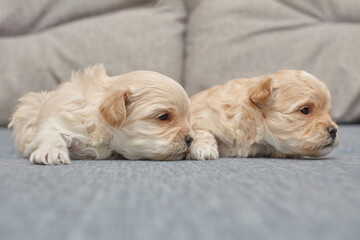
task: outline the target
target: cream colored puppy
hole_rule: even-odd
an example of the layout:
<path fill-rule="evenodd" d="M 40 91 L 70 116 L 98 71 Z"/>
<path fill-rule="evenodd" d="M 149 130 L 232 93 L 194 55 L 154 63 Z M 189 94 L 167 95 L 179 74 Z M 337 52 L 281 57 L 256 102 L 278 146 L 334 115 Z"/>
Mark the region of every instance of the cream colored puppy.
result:
<path fill-rule="evenodd" d="M 22 97 L 18 106 L 12 117 L 9 127 L 13 127 L 13 136 L 15 140 L 15 145 L 23 157 L 30 158 L 30 162 L 42 164 L 69 164 L 71 159 L 101 159 L 114 158 L 119 154 L 128 159 L 177 160 L 183 158 L 192 140 L 189 134 L 189 100 L 185 91 L 177 82 L 159 73 L 147 71 L 138 71 L 119 76 L 108 77 L 102 65 L 97 65 L 81 72 L 73 73 L 71 82 L 64 83 L 52 92 L 30 93 Z"/>
<path fill-rule="evenodd" d="M 192 118 L 191 123 L 194 134 L 194 141 L 186 158 L 199 160 L 216 159 L 220 157 L 283 157 L 321 156 L 330 152 L 339 142 L 337 135 L 337 126 L 332 120 L 330 116 L 331 105 L 329 92 L 324 83 L 305 71 L 284 70 L 271 75 L 246 79 L 242 78 L 232 80 L 221 86 L 216 86 L 195 95 L 191 98 L 191 110 Z"/>

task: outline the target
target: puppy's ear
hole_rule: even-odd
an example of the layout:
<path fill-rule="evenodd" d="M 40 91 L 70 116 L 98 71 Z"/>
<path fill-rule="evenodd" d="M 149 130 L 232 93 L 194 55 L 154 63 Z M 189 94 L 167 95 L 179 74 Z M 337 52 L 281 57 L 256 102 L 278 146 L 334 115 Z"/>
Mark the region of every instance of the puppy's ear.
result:
<path fill-rule="evenodd" d="M 276 92 L 273 87 L 273 81 L 271 77 L 269 76 L 263 76 L 265 77 L 261 77 L 251 80 L 255 82 L 251 83 L 254 84 L 250 87 L 249 94 L 249 98 L 250 102 L 257 106 L 261 108 L 265 107 L 272 99 L 274 96 Z"/>
<path fill-rule="evenodd" d="M 119 128 L 124 122 L 126 118 L 126 103 L 127 103 L 129 99 L 128 99 L 130 94 L 128 89 L 113 89 L 106 93 L 99 108 L 99 112 L 102 118 L 106 123 L 115 128 Z"/>

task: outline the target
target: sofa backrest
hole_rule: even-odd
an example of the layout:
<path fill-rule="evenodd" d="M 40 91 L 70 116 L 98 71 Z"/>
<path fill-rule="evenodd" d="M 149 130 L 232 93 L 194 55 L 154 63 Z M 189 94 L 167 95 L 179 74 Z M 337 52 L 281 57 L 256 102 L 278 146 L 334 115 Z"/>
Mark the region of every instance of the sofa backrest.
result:
<path fill-rule="evenodd" d="M 360 122 L 360 27 L 360 1 L 356 0 L 300 0 L 281 0 L 277 1 L 259 0 L 122 0 L 118 1 L 108 0 L 55 1 L 51 0 L 3 0 L 1 4 L 0 19 L 0 125 L 5 126 L 19 97 L 30 91 L 53 90 L 62 82 L 69 80 L 71 71 L 99 63 L 104 63 L 109 75 L 123 74 L 135 70 L 154 70 L 169 76 L 182 84 L 190 96 L 197 92 L 217 84 L 221 84 L 233 78 L 265 75 L 281 69 L 303 69 L 313 74 L 326 83 L 332 95 L 333 116 L 339 123 Z"/>

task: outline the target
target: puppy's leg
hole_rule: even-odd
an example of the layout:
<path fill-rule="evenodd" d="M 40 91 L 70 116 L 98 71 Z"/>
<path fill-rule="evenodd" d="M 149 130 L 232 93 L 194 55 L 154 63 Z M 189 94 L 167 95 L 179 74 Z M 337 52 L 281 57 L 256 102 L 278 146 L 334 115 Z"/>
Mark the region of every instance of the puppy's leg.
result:
<path fill-rule="evenodd" d="M 187 155 L 187 159 L 200 160 L 211 160 L 218 159 L 219 157 L 218 147 L 217 142 L 214 136 L 209 132 L 205 130 L 197 130 L 194 135 L 194 139 L 189 152 Z"/>
<path fill-rule="evenodd" d="M 70 162 L 69 154 L 67 149 L 67 145 L 64 140 L 61 136 L 59 132 L 54 129 L 43 128 L 37 135 L 34 141 L 31 146 L 26 150 L 32 152 L 30 156 L 30 161 L 34 163 L 41 164 L 51 165 L 55 164 L 69 164 Z"/>
<path fill-rule="evenodd" d="M 64 141 L 61 137 L 59 133 L 52 132 L 45 135 L 44 139 L 39 141 L 39 144 L 35 151 L 32 152 L 30 156 L 30 161 L 34 163 L 41 164 L 51 165 L 62 164 L 68 164 L 71 162 L 69 156 L 68 150 L 66 145 Z"/>

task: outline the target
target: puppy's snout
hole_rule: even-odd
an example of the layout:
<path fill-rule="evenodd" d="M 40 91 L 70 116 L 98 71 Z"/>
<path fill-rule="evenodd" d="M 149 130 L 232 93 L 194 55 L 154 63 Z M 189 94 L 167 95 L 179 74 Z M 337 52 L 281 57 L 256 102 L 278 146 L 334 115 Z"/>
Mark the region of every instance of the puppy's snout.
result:
<path fill-rule="evenodd" d="M 186 134 L 188 135 L 185 135 L 185 141 L 188 147 L 190 146 L 193 140 L 193 139 L 190 135 Z"/>
<path fill-rule="evenodd" d="M 337 135 L 337 131 L 336 127 L 332 126 L 329 126 L 327 130 L 328 130 L 329 133 L 333 140 L 334 139 L 335 139 Z"/>

